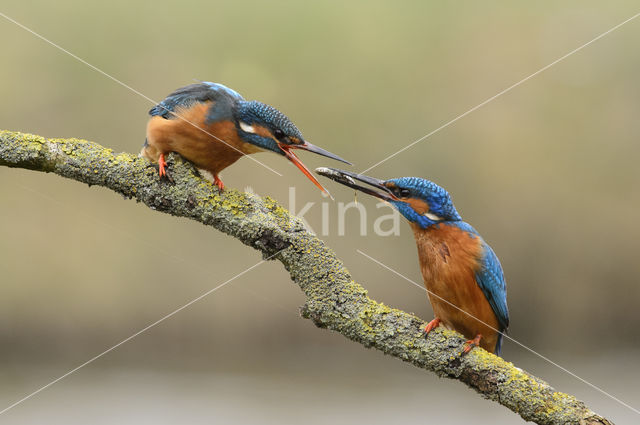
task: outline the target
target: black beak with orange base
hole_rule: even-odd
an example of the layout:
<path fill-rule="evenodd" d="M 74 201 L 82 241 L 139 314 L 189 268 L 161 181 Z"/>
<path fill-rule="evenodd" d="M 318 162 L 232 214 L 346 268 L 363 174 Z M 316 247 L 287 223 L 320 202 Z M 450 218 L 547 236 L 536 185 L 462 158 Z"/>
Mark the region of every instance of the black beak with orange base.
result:
<path fill-rule="evenodd" d="M 350 172 L 343 170 L 325 167 L 321 167 L 314 170 L 319 174 L 341 184 L 359 191 L 389 202 L 399 200 L 386 185 L 386 181 L 360 174 Z M 356 182 L 364 183 L 369 186 L 360 185 Z"/>

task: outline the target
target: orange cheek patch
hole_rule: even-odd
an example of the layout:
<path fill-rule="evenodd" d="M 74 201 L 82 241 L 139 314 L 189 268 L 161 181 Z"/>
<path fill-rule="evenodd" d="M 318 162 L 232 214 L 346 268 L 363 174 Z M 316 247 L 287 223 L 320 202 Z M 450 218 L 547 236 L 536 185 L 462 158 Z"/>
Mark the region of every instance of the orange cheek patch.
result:
<path fill-rule="evenodd" d="M 420 199 L 412 198 L 404 200 L 412 207 L 412 209 L 415 211 L 419 214 L 422 215 L 428 212 L 429 212 L 429 205 L 424 201 Z"/>
<path fill-rule="evenodd" d="M 253 127 L 254 131 L 253 132 L 258 135 L 267 138 L 273 138 L 273 136 L 271 132 L 266 128 L 262 126 L 254 124 Z"/>

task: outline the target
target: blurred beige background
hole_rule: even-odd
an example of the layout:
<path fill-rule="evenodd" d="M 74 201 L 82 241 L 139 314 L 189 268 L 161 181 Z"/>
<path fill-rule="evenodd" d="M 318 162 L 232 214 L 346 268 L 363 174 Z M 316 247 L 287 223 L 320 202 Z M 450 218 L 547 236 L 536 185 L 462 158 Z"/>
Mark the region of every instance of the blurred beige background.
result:
<path fill-rule="evenodd" d="M 245 96 L 277 106 L 295 122 L 310 141 L 353 161 L 357 171 L 368 167 L 638 12 L 637 5 L 625 1 L 457 2 L 145 2 L 5 1 L 1 11 L 155 100 L 198 78 L 227 84 Z M 381 179 L 409 175 L 427 177 L 449 189 L 462 216 L 475 226 L 496 251 L 506 272 L 511 320 L 510 335 L 637 408 L 640 404 L 638 367 L 640 314 L 639 211 L 640 19 L 630 23 L 370 172 Z M 517 423 L 519 418 L 500 406 L 483 400 L 459 383 L 441 379 L 316 327 L 297 316 L 303 297 L 279 263 L 267 263 L 3 415 L 0 423 L 286 423 L 384 423 L 393 422 L 476 423 Z M 0 167 L 0 410 L 260 260 L 260 256 L 240 243 L 200 224 L 159 214 L 101 188 L 91 188 L 54 176 Z M 150 103 L 0 17 L 2 61 L 0 68 L 0 128 L 56 137 L 84 137 L 120 151 L 137 152 L 141 146 Z M 375 201 L 359 196 L 369 213 L 368 236 L 360 236 L 357 212 L 348 215 L 346 236 L 337 236 L 337 205 L 330 204 L 330 234 L 323 237 L 375 299 L 431 319 L 425 294 L 356 253 L 357 248 L 421 282 L 410 227 L 403 223 L 399 236 L 380 238 L 372 233 L 372 219 L 388 211 L 375 209 Z M 295 186 L 298 206 L 316 202 L 305 218 L 320 229 L 322 196 L 298 171 L 277 155 L 261 154 L 256 158 L 285 175 L 281 178 L 245 158 L 222 174 L 226 185 L 273 196 L 287 206 L 289 186 Z M 586 401 L 592 408 L 620 423 L 635 423 L 639 416 L 507 340 L 503 357 Z M 302 152 L 301 157 L 309 167 L 339 164 Z M 326 182 L 336 199 L 349 202 L 354 193 Z"/>

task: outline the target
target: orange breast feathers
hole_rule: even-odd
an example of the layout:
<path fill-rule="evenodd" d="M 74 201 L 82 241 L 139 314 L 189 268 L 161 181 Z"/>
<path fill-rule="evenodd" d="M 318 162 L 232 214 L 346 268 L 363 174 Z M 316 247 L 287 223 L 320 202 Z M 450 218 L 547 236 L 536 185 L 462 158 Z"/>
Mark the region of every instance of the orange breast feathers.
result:
<path fill-rule="evenodd" d="M 425 286 L 429 292 L 429 298 L 435 315 L 445 327 L 456 330 L 469 339 L 474 339 L 479 333 L 483 336 L 480 342 L 480 346 L 494 353 L 498 337 L 499 323 L 487 299 L 477 282 L 475 274 L 479 267 L 482 254 L 482 241 L 479 236 L 474 236 L 452 225 L 437 224 L 425 229 L 411 223 L 417 245 L 420 264 Z M 482 324 L 477 318 L 489 325 Z"/>
<path fill-rule="evenodd" d="M 177 117 L 170 119 L 165 119 L 160 116 L 153 116 L 149 121 L 147 127 L 147 144 L 143 149 L 141 154 L 156 163 L 160 155 L 175 151 L 198 167 L 209 171 L 215 175 L 239 159 L 243 155 L 261 151 L 256 147 L 239 139 L 234 123 L 228 120 L 205 124 L 205 118 L 213 102 L 205 103 L 197 103 L 189 108 L 183 108 L 176 110 Z"/>

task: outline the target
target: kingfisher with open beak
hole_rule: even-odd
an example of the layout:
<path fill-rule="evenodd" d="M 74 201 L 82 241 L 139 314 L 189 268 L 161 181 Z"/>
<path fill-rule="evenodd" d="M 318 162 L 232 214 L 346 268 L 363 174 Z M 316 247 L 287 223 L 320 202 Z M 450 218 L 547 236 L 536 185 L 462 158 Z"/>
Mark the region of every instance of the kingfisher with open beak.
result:
<path fill-rule="evenodd" d="M 420 267 L 435 317 L 425 328 L 426 335 L 440 324 L 457 331 L 469 338 L 463 351 L 467 353 L 475 346 L 480 346 L 490 352 L 500 355 L 503 336 L 509 325 L 509 319 L 506 296 L 506 284 L 500 263 L 494 252 L 473 227 L 462 220 L 446 190 L 430 181 L 414 177 L 407 177 L 383 180 L 332 168 L 317 168 L 316 172 L 339 183 L 391 203 L 410 223 L 417 244 Z"/>
<path fill-rule="evenodd" d="M 167 175 L 165 155 L 171 152 L 176 152 L 202 169 L 211 173 L 218 188 L 223 191 L 224 185 L 218 174 L 244 155 L 265 151 L 271 151 L 284 156 L 303 172 L 323 192 L 328 193 L 292 150 L 302 149 L 349 164 L 346 160 L 306 141 L 296 126 L 282 113 L 273 107 L 257 101 L 246 101 L 239 93 L 220 84 L 208 82 L 200 82 L 176 90 L 149 111 L 151 117 L 147 125 L 146 140 L 140 154 L 158 165 L 160 177 Z"/>

